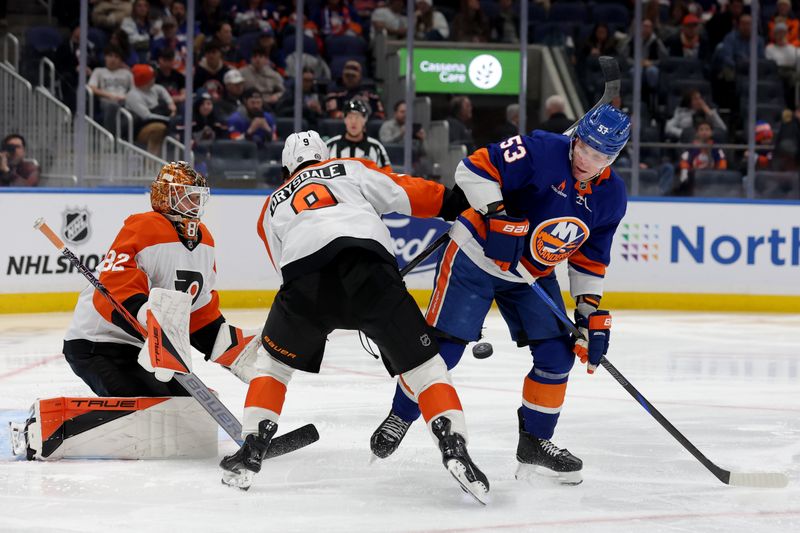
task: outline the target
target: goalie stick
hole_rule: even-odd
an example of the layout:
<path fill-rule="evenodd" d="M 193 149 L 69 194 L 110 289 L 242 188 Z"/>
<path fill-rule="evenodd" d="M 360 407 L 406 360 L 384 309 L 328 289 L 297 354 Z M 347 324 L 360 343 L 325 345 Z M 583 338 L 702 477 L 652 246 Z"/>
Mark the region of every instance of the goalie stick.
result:
<path fill-rule="evenodd" d="M 655 420 L 720 481 L 727 485 L 766 488 L 782 488 L 788 486 L 788 477 L 782 473 L 737 473 L 721 468 L 710 460 L 638 391 L 604 355 L 599 362 L 609 373 Z M 542 287 L 538 285 L 530 274 L 524 269 L 517 269 L 519 273 L 556 316 L 569 330 L 578 339 L 587 340 L 577 327 L 553 300 Z"/>
<path fill-rule="evenodd" d="M 182 374 L 175 372 L 174 377 L 204 408 L 233 440 L 240 446 L 243 442 L 241 435 L 242 427 L 240 422 L 194 373 Z M 125 307 L 121 305 L 92 272 L 85 266 L 53 231 L 41 217 L 35 221 L 34 228 L 42 232 L 59 251 L 95 288 L 130 325 L 143 337 L 147 338 L 147 332 Z M 267 457 L 276 457 L 306 446 L 318 440 L 320 435 L 312 424 L 308 424 L 273 439 Z M 179 354 L 173 354 L 179 359 Z"/>

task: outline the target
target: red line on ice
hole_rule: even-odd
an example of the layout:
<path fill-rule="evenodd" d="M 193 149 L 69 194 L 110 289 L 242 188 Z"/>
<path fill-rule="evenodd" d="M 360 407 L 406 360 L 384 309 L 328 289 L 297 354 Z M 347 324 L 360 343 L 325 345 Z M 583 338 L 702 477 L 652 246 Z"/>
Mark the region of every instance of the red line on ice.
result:
<path fill-rule="evenodd" d="M 0 374 L 0 380 L 6 379 L 35 368 L 41 366 L 48 364 L 58 359 L 63 358 L 63 354 L 56 354 L 36 362 L 27 365 L 23 367 L 12 370 L 2 374 Z"/>

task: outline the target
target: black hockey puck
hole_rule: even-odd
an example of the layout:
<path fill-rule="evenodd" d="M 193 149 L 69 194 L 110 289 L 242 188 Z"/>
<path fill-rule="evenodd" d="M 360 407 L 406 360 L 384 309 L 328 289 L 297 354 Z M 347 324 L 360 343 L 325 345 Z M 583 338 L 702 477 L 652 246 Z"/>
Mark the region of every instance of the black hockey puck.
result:
<path fill-rule="evenodd" d="M 486 342 L 481 342 L 474 345 L 472 349 L 472 353 L 475 358 L 480 359 L 485 359 L 489 357 L 493 354 L 493 348 L 491 344 Z"/>

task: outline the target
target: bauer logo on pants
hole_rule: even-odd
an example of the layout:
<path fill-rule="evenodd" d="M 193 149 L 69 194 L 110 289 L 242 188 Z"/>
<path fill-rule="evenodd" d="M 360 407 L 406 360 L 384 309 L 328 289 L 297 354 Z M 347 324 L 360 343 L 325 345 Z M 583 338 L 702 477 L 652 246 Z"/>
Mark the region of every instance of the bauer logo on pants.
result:
<path fill-rule="evenodd" d="M 62 235 L 67 242 L 73 244 L 78 245 L 88 240 L 91 234 L 90 227 L 90 214 L 88 209 L 72 208 L 63 212 Z"/>

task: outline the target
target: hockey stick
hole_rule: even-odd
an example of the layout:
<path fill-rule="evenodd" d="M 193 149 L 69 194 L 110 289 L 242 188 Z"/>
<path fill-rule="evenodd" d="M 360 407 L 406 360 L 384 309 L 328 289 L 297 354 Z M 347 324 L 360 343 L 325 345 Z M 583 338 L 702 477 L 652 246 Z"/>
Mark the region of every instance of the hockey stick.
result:
<path fill-rule="evenodd" d="M 616 59 L 610 56 L 601 56 L 598 59 L 603 75 L 604 81 L 604 90 L 603 94 L 596 104 L 586 113 L 587 115 L 601 106 L 605 104 L 610 103 L 612 99 L 620 94 L 621 82 L 621 78 L 619 65 Z M 571 135 L 580 121 L 580 117 L 562 134 L 567 136 Z"/>
<path fill-rule="evenodd" d="M 404 277 L 412 270 L 436 251 L 440 247 L 449 241 L 450 239 L 449 233 L 446 231 L 441 235 L 400 270 L 401 277 Z"/>
<path fill-rule="evenodd" d="M 244 442 L 241 437 L 242 425 L 220 400 L 208 388 L 194 373 L 182 374 L 175 372 L 174 377 L 204 408 L 233 440 L 240 445 Z M 34 228 L 40 230 L 59 251 L 95 288 L 130 325 L 143 337 L 147 338 L 147 332 L 138 321 L 125 307 L 120 304 L 92 272 L 83 264 L 46 223 L 42 217 L 35 221 Z M 309 424 L 272 439 L 270 450 L 275 447 L 275 453 L 267 456 L 274 457 L 301 448 L 318 440 L 319 436 L 314 426 Z M 179 360 L 181 356 L 174 354 Z"/>
<path fill-rule="evenodd" d="M 605 356 L 601 358 L 600 363 L 609 373 L 656 421 L 702 464 L 724 484 L 736 486 L 768 488 L 782 488 L 788 486 L 788 477 L 782 473 L 737 473 L 721 468 L 710 460 L 696 447 L 629 382 L 613 364 Z M 553 312 L 558 319 L 565 325 L 576 338 L 587 340 L 577 327 L 553 300 L 542 287 L 537 284 L 531 275 L 526 269 L 522 268 L 517 271 Z"/>

